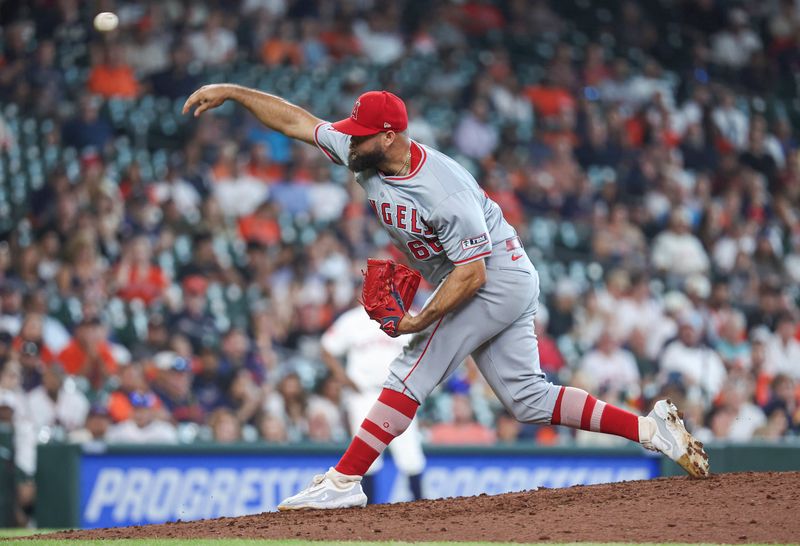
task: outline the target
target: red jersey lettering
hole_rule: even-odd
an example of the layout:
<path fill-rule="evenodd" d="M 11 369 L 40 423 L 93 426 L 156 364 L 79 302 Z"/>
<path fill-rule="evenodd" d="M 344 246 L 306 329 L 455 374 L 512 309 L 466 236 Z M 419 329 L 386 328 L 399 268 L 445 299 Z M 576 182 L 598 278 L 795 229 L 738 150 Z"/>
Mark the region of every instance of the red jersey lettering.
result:
<path fill-rule="evenodd" d="M 397 227 L 401 229 L 405 230 L 407 229 L 406 220 L 406 215 L 407 207 L 404 205 L 396 205 L 396 213 Z"/>
<path fill-rule="evenodd" d="M 383 222 L 388 225 L 392 225 L 392 218 L 390 210 L 390 203 L 382 203 L 380 206 L 381 210 L 381 214 Z"/>
<path fill-rule="evenodd" d="M 415 234 L 421 234 L 422 231 L 418 223 L 418 216 L 416 208 L 411 208 L 411 232 Z"/>

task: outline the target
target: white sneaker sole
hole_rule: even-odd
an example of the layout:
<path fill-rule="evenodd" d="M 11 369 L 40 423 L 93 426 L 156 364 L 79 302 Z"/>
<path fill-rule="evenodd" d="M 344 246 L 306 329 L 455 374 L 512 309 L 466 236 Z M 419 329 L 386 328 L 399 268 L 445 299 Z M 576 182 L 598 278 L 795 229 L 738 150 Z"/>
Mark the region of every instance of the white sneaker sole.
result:
<path fill-rule="evenodd" d="M 693 437 L 686 429 L 675 405 L 668 398 L 665 405 L 667 409 L 664 418 L 668 429 L 676 440 L 683 453 L 675 462 L 679 465 L 691 476 L 695 478 L 707 478 L 709 475 L 709 460 L 702 443 Z"/>
<path fill-rule="evenodd" d="M 356 507 L 361 508 L 365 507 L 367 503 L 366 495 L 360 494 L 338 499 L 333 502 L 320 503 L 312 501 L 306 503 L 289 505 L 280 505 L 276 508 L 280 511 L 305 510 L 310 510 L 314 509 L 319 510 L 329 509 L 352 508 Z"/>

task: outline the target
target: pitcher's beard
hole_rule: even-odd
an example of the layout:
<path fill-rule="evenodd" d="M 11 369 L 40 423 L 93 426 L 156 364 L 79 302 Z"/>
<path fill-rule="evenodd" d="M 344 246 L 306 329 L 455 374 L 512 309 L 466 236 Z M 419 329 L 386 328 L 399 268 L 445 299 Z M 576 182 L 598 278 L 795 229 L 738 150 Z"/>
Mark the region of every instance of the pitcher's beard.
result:
<path fill-rule="evenodd" d="M 360 172 L 373 169 L 377 170 L 379 165 L 386 162 L 386 155 L 380 150 L 374 150 L 369 152 L 356 154 L 355 152 L 350 151 L 348 158 L 348 166 L 351 171 L 356 172 Z"/>

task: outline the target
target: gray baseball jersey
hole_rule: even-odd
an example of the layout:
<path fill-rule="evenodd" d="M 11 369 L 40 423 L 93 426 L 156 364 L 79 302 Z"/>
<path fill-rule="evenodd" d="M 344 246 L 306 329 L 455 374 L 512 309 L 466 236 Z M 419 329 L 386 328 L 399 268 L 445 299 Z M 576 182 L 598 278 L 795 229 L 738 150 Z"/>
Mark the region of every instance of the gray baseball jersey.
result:
<path fill-rule="evenodd" d="M 397 247 L 407 255 L 412 265 L 432 284 L 438 285 L 455 266 L 485 258 L 488 280 L 475 296 L 424 330 L 413 335 L 390 367 L 390 374 L 384 386 L 410 395 L 421 403 L 438 384 L 445 380 L 468 355 L 472 355 L 485 378 L 506 408 L 522 422 L 550 422 L 559 389 L 545 380 L 539 365 L 538 346 L 533 327 L 533 318 L 538 307 L 539 283 L 536 271 L 523 249 L 514 229 L 506 222 L 498 205 L 483 192 L 469 172 L 443 153 L 411 141 L 411 170 L 407 176 L 398 177 L 372 170 L 356 173 L 356 180 L 365 190 L 370 204 Z M 333 162 L 346 166 L 351 136 L 337 132 L 329 123 L 321 123 L 315 128 L 315 143 Z"/>
<path fill-rule="evenodd" d="M 411 264 L 433 285 L 438 285 L 454 266 L 489 256 L 494 243 L 516 236 L 516 232 L 505 220 L 498 205 L 489 198 L 466 169 L 444 154 L 412 141 L 412 170 L 408 175 L 400 177 L 388 176 L 375 170 L 356 173 L 356 180 L 365 190 L 370 204 L 398 248 L 407 255 Z M 338 132 L 329 124 L 320 124 L 315 131 L 315 139 L 320 148 L 336 163 L 346 165 L 350 140 L 349 136 Z"/>

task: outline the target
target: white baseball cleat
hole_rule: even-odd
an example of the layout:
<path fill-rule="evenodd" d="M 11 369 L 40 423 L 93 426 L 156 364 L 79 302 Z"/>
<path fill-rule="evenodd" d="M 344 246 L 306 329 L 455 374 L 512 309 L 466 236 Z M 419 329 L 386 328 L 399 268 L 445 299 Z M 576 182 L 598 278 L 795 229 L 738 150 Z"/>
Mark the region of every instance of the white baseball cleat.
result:
<path fill-rule="evenodd" d="M 650 421 L 655 425 L 650 427 L 651 435 L 649 439 L 641 439 L 640 443 L 647 449 L 660 452 L 676 462 L 694 478 L 707 478 L 709 474 L 709 462 L 702 443 L 694 438 L 686 429 L 677 408 L 670 399 L 657 401 L 653 409 L 645 419 Z"/>
<path fill-rule="evenodd" d="M 347 476 L 331 468 L 324 474 L 316 475 L 308 487 L 295 495 L 288 498 L 281 502 L 277 508 L 281 511 L 305 509 L 329 509 L 359 507 L 364 507 L 367 503 L 367 497 L 363 491 L 361 484 L 362 476 Z"/>

